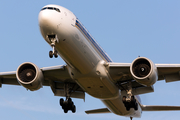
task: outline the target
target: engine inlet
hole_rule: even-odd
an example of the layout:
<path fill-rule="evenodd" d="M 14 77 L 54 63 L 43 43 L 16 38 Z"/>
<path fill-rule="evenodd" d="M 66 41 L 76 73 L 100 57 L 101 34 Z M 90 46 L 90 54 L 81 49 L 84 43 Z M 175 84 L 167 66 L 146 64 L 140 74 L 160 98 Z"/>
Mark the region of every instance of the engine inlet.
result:
<path fill-rule="evenodd" d="M 145 59 L 140 59 L 136 61 L 133 66 L 133 69 L 132 69 L 135 76 L 140 77 L 144 77 L 148 75 L 150 73 L 151 67 L 150 63 Z"/>

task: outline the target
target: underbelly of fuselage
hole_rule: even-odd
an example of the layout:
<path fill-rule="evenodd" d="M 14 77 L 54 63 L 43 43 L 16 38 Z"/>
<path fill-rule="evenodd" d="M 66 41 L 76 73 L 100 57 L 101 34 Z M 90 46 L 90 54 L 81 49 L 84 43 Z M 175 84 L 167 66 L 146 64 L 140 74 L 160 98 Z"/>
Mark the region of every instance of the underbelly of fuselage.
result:
<path fill-rule="evenodd" d="M 102 100 L 105 105 L 114 113 L 120 115 L 129 116 L 133 114 L 134 114 L 134 110 L 126 111 L 126 109 L 122 101 L 121 92 L 118 88 L 113 82 L 113 81 L 109 75 L 108 70 L 107 70 L 105 65 L 107 62 L 98 53 L 88 41 L 86 37 L 76 28 L 74 26 L 74 31 L 67 35 L 62 35 L 61 33 L 57 33 L 59 40 L 55 47 L 59 54 L 62 58 L 67 64 L 69 73 L 70 75 L 83 90 L 90 95 L 97 98 Z"/>

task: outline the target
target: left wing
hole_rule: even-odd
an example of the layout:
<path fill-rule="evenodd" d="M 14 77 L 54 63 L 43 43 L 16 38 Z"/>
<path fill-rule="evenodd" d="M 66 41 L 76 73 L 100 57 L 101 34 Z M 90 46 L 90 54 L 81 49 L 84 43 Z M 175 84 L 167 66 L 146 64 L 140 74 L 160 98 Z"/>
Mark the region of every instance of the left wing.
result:
<path fill-rule="evenodd" d="M 168 82 L 179 81 L 180 79 L 180 73 L 179 75 L 180 69 L 180 64 L 155 64 L 156 68 L 157 66 L 158 74 L 158 80 L 166 80 L 166 82 Z M 123 81 L 132 80 L 133 78 L 130 72 L 130 69 L 131 63 L 108 63 L 109 67 L 109 72 L 114 81 L 120 81 L 118 80 Z"/>
<path fill-rule="evenodd" d="M 128 81 L 129 83 L 130 81 L 133 89 L 132 93 L 135 95 L 147 93 L 151 92 L 155 92 L 154 91 L 153 85 L 149 86 L 148 86 L 141 84 L 135 80 L 134 79 L 131 73 L 130 68 L 132 63 L 108 63 L 108 67 L 107 67 L 109 71 L 109 74 L 114 81 L 114 83 L 116 83 L 122 91 L 125 91 Z M 170 82 L 179 81 L 180 79 L 180 64 L 154 64 L 157 69 L 158 76 L 158 80 L 165 80 L 166 82 Z"/>
<path fill-rule="evenodd" d="M 76 98 L 86 99 L 85 98 L 85 93 L 78 84 L 77 85 L 73 79 L 72 80 L 68 72 L 67 67 L 66 65 L 59 65 L 61 66 L 45 67 L 40 69 L 40 70 L 42 73 L 44 78 L 42 82 L 42 85 L 45 86 L 50 86 L 55 96 L 64 96 L 65 98 L 65 94 L 66 94 L 64 89 L 68 86 L 70 88 L 71 92 L 71 97 Z M 16 85 L 20 85 L 20 84 L 17 79 L 16 75 L 16 71 L 11 71 L 13 72 L 0 72 L 0 86 L 2 86 L 2 84 Z"/>

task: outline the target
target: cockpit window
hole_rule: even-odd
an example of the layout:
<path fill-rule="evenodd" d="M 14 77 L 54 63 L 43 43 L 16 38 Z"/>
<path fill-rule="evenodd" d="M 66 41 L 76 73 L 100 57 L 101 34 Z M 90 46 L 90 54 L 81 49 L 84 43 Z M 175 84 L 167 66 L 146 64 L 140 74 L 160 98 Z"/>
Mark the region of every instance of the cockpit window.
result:
<path fill-rule="evenodd" d="M 45 7 L 41 9 L 41 11 L 47 9 L 51 10 L 55 10 L 55 11 L 59 12 L 61 11 L 57 8 L 53 7 Z"/>

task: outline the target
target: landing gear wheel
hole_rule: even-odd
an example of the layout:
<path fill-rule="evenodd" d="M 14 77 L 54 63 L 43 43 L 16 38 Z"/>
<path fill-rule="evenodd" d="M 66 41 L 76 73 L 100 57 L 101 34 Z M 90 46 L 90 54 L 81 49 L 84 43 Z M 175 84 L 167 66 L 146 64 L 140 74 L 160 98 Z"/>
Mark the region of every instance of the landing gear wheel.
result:
<path fill-rule="evenodd" d="M 126 96 L 123 96 L 122 100 L 124 104 L 126 101 Z"/>
<path fill-rule="evenodd" d="M 75 107 L 74 103 L 71 98 L 66 99 L 68 98 L 66 98 L 65 102 L 63 98 L 62 98 L 59 100 L 60 106 L 62 106 L 62 108 L 64 111 L 64 113 L 67 113 L 70 109 L 72 112 L 73 113 L 77 112 L 76 111 L 76 105 Z"/>
<path fill-rule="evenodd" d="M 68 111 L 65 107 L 64 112 L 65 113 L 69 112 Z"/>
<path fill-rule="evenodd" d="M 126 107 L 127 112 L 128 111 L 130 110 L 130 106 L 128 104 Z"/>
<path fill-rule="evenodd" d="M 136 110 L 138 110 L 138 104 L 136 102 L 134 108 Z"/>
<path fill-rule="evenodd" d="M 130 109 L 130 108 L 134 108 L 134 110 L 138 110 L 138 102 L 137 104 L 136 100 L 134 96 L 131 96 L 131 100 L 129 101 L 126 100 L 126 96 L 123 96 L 122 100 L 124 104 L 124 106 L 125 106 L 127 111 L 131 110 Z"/>
<path fill-rule="evenodd" d="M 58 57 L 58 53 L 55 49 L 54 53 L 54 57 L 57 58 Z"/>
<path fill-rule="evenodd" d="M 60 100 L 60 105 L 63 106 L 64 100 L 62 97 Z"/>
<path fill-rule="evenodd" d="M 76 111 L 76 106 L 74 104 L 72 107 L 72 112 L 75 113 Z"/>
<path fill-rule="evenodd" d="M 135 100 L 134 96 L 132 96 L 131 99 L 132 102 L 136 102 L 136 98 Z"/>
<path fill-rule="evenodd" d="M 72 104 L 72 99 L 70 97 L 68 100 L 68 104 Z"/>
<path fill-rule="evenodd" d="M 51 51 L 49 51 L 49 57 L 52 58 L 53 56 L 53 52 Z"/>

